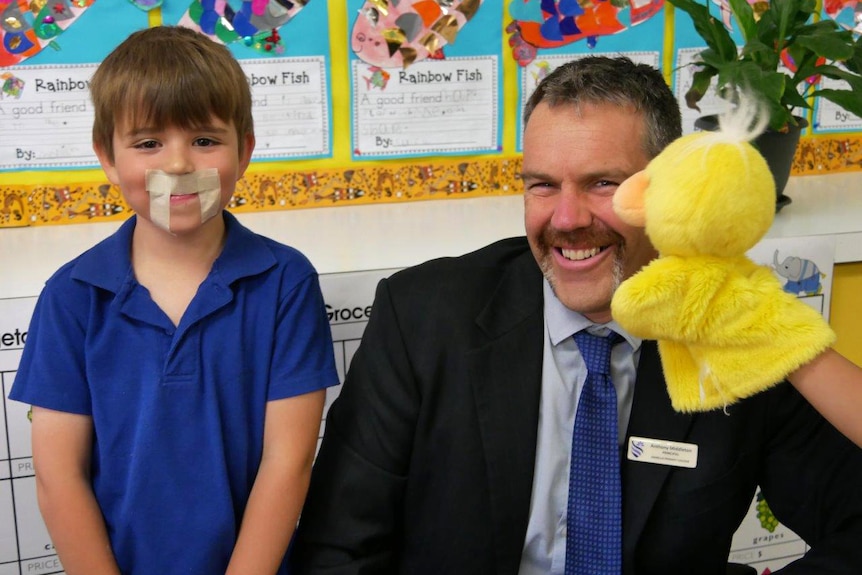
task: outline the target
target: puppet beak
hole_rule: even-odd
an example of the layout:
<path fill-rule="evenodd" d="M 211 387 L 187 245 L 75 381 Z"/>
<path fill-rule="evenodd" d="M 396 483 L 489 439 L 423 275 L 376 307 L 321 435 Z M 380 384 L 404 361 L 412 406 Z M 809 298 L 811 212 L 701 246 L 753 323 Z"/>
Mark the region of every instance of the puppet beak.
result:
<path fill-rule="evenodd" d="M 645 193 L 649 185 L 649 178 L 645 171 L 645 169 L 634 174 L 620 184 L 615 193 L 613 199 L 613 208 L 617 215 L 626 223 L 633 226 L 644 227 L 646 223 L 644 207 L 644 199 Z"/>

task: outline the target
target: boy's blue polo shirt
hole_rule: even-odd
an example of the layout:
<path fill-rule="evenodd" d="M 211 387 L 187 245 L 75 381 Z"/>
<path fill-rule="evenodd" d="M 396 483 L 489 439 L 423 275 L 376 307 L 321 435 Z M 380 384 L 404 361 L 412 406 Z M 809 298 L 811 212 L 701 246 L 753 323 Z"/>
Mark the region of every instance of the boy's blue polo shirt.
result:
<path fill-rule="evenodd" d="M 294 396 L 337 384 L 331 337 L 316 271 L 300 252 L 251 232 L 225 211 L 226 245 L 176 328 L 136 280 L 131 268 L 130 249 L 135 217 L 124 223 L 116 233 L 61 268 L 46 284 L 35 309 L 26 344 L 10 398 L 51 409 L 93 416 L 95 435 L 92 460 L 93 487 L 107 524 L 113 550 L 123 573 L 223 573 L 234 545 L 244 509 L 261 459 L 266 401 Z"/>

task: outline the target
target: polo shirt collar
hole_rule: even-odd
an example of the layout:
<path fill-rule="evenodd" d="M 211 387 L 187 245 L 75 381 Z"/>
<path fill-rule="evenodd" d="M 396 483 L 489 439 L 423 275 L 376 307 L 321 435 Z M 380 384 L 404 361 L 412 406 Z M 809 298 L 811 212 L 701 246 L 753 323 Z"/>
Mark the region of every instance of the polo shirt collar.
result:
<path fill-rule="evenodd" d="M 72 279 L 82 281 L 117 294 L 125 282 L 132 277 L 130 248 L 132 235 L 135 227 L 136 216 L 132 216 L 126 220 L 116 232 L 97 244 L 78 258 L 71 275 Z"/>
<path fill-rule="evenodd" d="M 234 215 L 227 211 L 223 211 L 226 229 L 226 242 L 222 252 L 214 263 L 214 269 L 218 270 L 223 281 L 228 285 L 239 279 L 259 274 L 277 265 L 277 260 L 271 249 L 263 237 L 253 232 L 241 224 Z"/>
<path fill-rule="evenodd" d="M 126 281 L 135 279 L 131 268 L 130 247 L 137 216 L 133 216 L 122 224 L 116 232 L 80 256 L 72 272 L 72 278 L 118 294 Z M 219 280 L 227 286 L 241 278 L 256 275 L 265 271 L 276 265 L 277 260 L 263 238 L 242 225 L 233 214 L 223 211 L 226 233 L 226 240 L 224 248 L 214 264 L 213 269 L 218 271 Z"/>

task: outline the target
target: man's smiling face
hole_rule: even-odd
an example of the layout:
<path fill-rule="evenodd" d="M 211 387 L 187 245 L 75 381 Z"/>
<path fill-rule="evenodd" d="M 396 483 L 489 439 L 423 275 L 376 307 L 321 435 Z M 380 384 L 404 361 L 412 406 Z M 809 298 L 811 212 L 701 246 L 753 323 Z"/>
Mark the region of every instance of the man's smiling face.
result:
<path fill-rule="evenodd" d="M 643 146 L 645 129 L 642 116 L 632 109 L 609 104 L 551 105 L 540 103 L 532 112 L 524 132 L 523 175 L 525 190 L 525 228 L 532 252 L 557 297 L 569 308 L 598 323 L 611 321 L 610 304 L 614 291 L 621 281 L 632 275 L 657 255 L 643 229 L 630 226 L 621 221 L 612 209 L 612 198 L 619 184 L 631 175 L 645 168 L 650 159 Z"/>

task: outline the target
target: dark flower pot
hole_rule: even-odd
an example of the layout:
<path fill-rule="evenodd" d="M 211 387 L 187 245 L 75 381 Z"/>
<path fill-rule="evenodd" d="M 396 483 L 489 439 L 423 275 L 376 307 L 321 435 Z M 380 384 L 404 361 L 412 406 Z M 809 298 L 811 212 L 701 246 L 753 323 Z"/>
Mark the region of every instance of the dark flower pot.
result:
<path fill-rule="evenodd" d="M 764 157 L 771 171 L 776 186 L 776 212 L 791 202 L 791 198 L 783 194 L 786 185 L 789 178 L 794 156 L 802 131 L 809 124 L 805 118 L 795 117 L 798 126 L 790 126 L 787 132 L 765 131 L 752 142 Z M 698 118 L 695 122 L 695 128 L 706 131 L 714 131 L 718 129 L 718 120 L 715 114 Z"/>

